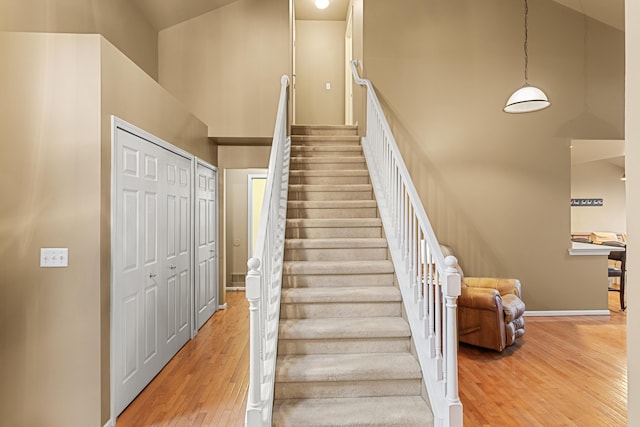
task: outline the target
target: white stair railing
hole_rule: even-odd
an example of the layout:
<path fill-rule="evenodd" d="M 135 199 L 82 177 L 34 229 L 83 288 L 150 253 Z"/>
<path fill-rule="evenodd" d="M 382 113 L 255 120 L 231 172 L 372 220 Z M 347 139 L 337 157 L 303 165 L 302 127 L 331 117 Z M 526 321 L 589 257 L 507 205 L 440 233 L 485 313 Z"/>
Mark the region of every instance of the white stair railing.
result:
<path fill-rule="evenodd" d="M 287 135 L 288 76 L 284 75 L 281 80 L 281 89 L 266 184 L 261 213 L 259 229 L 254 253 L 247 263 L 249 271 L 246 277 L 246 294 L 250 307 L 250 375 L 245 421 L 246 427 L 262 427 L 271 426 L 274 395 L 276 354 L 277 346 L 285 232 L 291 140 Z"/>
<path fill-rule="evenodd" d="M 366 87 L 367 97 L 366 120 L 366 137 L 362 138 L 363 149 L 369 169 L 404 303 L 427 389 L 436 424 L 443 426 L 463 426 L 462 407 L 458 394 L 457 311 L 457 299 L 460 294 L 461 278 L 457 268 L 457 259 L 452 256 L 444 257 L 436 237 L 402 157 L 371 82 L 358 76 L 357 61 L 352 61 L 351 66 L 355 83 Z"/>

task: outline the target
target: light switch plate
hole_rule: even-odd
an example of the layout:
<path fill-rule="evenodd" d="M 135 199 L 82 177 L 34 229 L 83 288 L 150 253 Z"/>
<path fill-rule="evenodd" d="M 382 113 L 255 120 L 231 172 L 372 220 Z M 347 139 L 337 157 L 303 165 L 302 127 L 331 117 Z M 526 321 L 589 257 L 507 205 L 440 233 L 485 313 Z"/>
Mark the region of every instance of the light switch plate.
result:
<path fill-rule="evenodd" d="M 68 267 L 68 248 L 41 248 L 40 261 L 40 267 Z"/>

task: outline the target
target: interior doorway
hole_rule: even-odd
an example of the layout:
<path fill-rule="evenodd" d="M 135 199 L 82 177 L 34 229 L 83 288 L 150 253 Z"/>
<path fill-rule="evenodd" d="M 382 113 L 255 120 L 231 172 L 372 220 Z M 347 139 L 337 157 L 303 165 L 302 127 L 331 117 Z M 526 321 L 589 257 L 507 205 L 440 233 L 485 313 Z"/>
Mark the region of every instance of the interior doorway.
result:
<path fill-rule="evenodd" d="M 312 1 L 295 0 L 293 9 L 292 36 L 292 65 L 294 90 L 293 91 L 294 124 L 331 125 L 345 125 L 345 98 L 346 72 L 345 34 L 347 23 L 347 12 L 349 8 L 349 0 L 332 0 L 326 9 L 318 9 Z"/>
<path fill-rule="evenodd" d="M 248 177 L 266 177 L 267 169 L 252 168 L 250 169 L 224 169 L 225 198 L 224 203 L 224 273 L 226 290 L 244 290 L 247 271 L 247 262 L 249 257 L 253 216 L 251 204 L 256 205 L 253 201 L 249 202 L 250 198 L 249 183 L 253 181 Z M 260 187 L 256 184 L 255 189 Z"/>

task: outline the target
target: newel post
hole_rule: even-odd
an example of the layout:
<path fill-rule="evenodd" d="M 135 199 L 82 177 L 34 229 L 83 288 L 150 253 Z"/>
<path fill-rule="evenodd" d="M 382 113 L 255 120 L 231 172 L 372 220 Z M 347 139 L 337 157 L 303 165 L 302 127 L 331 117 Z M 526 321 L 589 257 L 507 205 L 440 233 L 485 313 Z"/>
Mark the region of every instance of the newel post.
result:
<path fill-rule="evenodd" d="M 462 406 L 459 398 L 458 379 L 458 345 L 457 322 L 457 300 L 461 292 L 461 277 L 458 268 L 458 260 L 453 256 L 448 256 L 445 258 L 446 270 L 446 284 L 445 295 L 446 317 L 447 321 L 446 328 L 446 387 L 446 399 L 448 406 L 449 426 L 461 426 L 463 421 L 462 418 Z"/>
<path fill-rule="evenodd" d="M 260 330 L 260 316 L 259 311 L 261 292 L 261 285 L 260 260 L 257 258 L 251 258 L 248 262 L 249 271 L 246 277 L 246 297 L 249 302 L 250 320 L 250 358 L 249 389 L 245 422 L 245 426 L 250 427 L 260 427 L 262 423 L 261 377 L 261 372 L 260 368 L 261 360 L 260 349 L 261 345 Z"/>

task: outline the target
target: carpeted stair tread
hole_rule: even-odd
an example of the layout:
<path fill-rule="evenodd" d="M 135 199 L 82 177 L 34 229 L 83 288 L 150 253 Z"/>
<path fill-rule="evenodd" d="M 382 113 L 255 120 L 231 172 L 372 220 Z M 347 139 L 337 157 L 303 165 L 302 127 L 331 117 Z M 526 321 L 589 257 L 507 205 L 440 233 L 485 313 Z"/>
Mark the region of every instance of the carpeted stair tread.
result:
<path fill-rule="evenodd" d="M 320 303 L 371 302 L 398 302 L 402 301 L 400 290 L 392 286 L 386 287 L 362 287 L 338 288 L 290 288 L 282 290 L 281 303 Z"/>
<path fill-rule="evenodd" d="M 287 228 L 320 228 L 347 227 L 351 228 L 362 227 L 377 227 L 382 226 L 382 222 L 380 218 L 291 218 L 286 220 L 286 224 Z"/>
<path fill-rule="evenodd" d="M 315 274 L 309 275 L 305 274 L 295 275 L 287 275 L 283 275 L 283 287 L 288 288 L 332 287 L 340 287 L 344 288 L 348 287 L 381 286 L 393 286 L 394 281 L 394 277 L 393 273 L 379 274 L 357 274 L 353 275 L 341 274 Z"/>
<path fill-rule="evenodd" d="M 335 176 L 348 177 L 359 176 L 357 177 L 365 176 L 369 176 L 368 170 L 364 169 L 356 169 L 352 170 L 348 169 L 344 169 L 340 170 L 290 170 L 289 177 L 297 177 L 301 176 L 310 177 L 320 177 Z"/>
<path fill-rule="evenodd" d="M 364 162 L 365 160 L 364 155 L 349 155 L 351 156 L 331 157 L 317 157 L 295 156 L 291 156 L 290 160 L 293 163 L 297 162 L 316 163 L 343 163 Z M 295 169 L 293 165 L 291 169 Z"/>
<path fill-rule="evenodd" d="M 358 129 L 358 125 L 329 125 L 325 124 L 321 125 L 315 124 L 296 124 L 291 126 L 291 135 L 357 135 Z"/>
<path fill-rule="evenodd" d="M 426 427 L 433 426 L 433 417 L 428 406 L 420 396 L 389 396 L 387 397 L 332 398 L 324 399 L 297 399 L 277 400 L 274 405 L 272 422 L 274 427 L 353 427 L 357 426 L 380 427 Z"/>
<path fill-rule="evenodd" d="M 410 329 L 408 323 L 400 317 L 369 317 L 365 318 L 330 318 L 308 319 L 284 319 L 280 321 L 279 339 L 307 339 L 311 340 L 357 338 L 361 339 L 374 338 L 402 338 L 410 336 Z"/>
<path fill-rule="evenodd" d="M 307 201 L 288 200 L 288 209 L 346 209 L 369 208 L 376 208 L 377 206 L 375 200 L 329 200 Z"/>
<path fill-rule="evenodd" d="M 289 184 L 289 192 L 332 192 L 341 191 L 345 192 L 368 191 L 372 191 L 373 188 L 371 184 Z"/>
<path fill-rule="evenodd" d="M 354 248 L 387 248 L 387 241 L 383 238 L 332 238 L 322 239 L 285 239 L 285 249 L 331 249 Z"/>
<path fill-rule="evenodd" d="M 278 356 L 276 366 L 276 382 L 325 382 L 409 379 L 420 379 L 422 375 L 418 362 L 411 353 L 374 353 L 356 354 L 328 354 L 292 355 Z"/>
<path fill-rule="evenodd" d="M 292 152 L 298 153 L 302 152 L 307 153 L 313 153 L 336 152 L 353 152 L 358 153 L 362 152 L 362 148 L 357 145 L 302 145 L 294 144 L 291 146 Z"/>
<path fill-rule="evenodd" d="M 285 261 L 283 264 L 283 275 L 293 275 L 297 274 L 304 275 L 323 275 L 321 274 L 334 275 L 365 274 L 388 274 L 394 272 L 393 262 L 387 260 L 377 260 L 373 261 Z"/>

